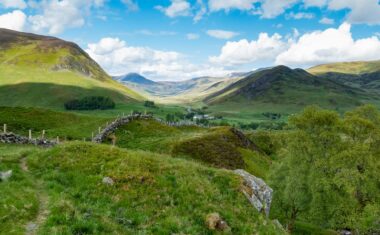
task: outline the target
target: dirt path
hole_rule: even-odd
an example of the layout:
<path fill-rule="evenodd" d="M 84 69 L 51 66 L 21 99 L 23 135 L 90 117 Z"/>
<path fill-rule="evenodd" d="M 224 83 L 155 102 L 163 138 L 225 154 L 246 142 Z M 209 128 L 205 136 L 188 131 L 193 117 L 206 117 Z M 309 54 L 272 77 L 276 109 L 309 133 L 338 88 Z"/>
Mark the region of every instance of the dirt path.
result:
<path fill-rule="evenodd" d="M 49 205 L 49 199 L 48 195 L 44 192 L 42 183 L 39 179 L 35 181 L 35 186 L 37 191 L 37 195 L 39 203 L 39 207 L 37 215 L 34 219 L 35 220 L 29 221 L 26 225 L 25 230 L 25 234 L 28 235 L 32 235 L 37 234 L 37 232 L 40 226 L 44 224 L 49 214 L 48 203 Z M 20 167 L 24 172 L 29 173 L 29 171 L 27 163 L 27 159 L 28 158 L 24 157 L 20 160 Z"/>

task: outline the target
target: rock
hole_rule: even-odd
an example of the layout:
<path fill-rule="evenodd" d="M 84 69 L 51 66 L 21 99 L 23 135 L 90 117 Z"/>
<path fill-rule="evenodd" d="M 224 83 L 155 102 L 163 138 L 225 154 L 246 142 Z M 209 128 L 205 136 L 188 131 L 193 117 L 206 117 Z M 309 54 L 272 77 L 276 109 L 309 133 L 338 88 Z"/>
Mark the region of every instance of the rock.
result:
<path fill-rule="evenodd" d="M 244 182 L 243 183 L 245 187 L 243 190 L 243 192 L 254 207 L 260 212 L 264 210 L 267 217 L 269 217 L 271 202 L 272 202 L 272 198 L 273 190 L 261 179 L 252 175 L 247 172 L 243 170 L 235 170 L 234 172 L 243 178 Z"/>
<path fill-rule="evenodd" d="M 111 185 L 111 187 L 114 183 L 114 180 L 112 178 L 108 177 L 104 177 L 102 180 L 103 183 L 107 185 Z"/>
<path fill-rule="evenodd" d="M 8 180 L 12 175 L 13 171 L 11 170 L 4 172 L 0 172 L 0 180 L 3 181 L 8 181 Z"/>
<path fill-rule="evenodd" d="M 218 213 L 211 213 L 206 216 L 206 220 L 205 221 L 208 228 L 208 229 L 213 230 L 226 231 L 230 230 L 230 229 L 227 223 L 223 220 L 222 219 Z"/>
<path fill-rule="evenodd" d="M 1 134 L 0 135 L 0 143 L 13 144 L 28 144 L 35 145 L 43 147 L 52 147 L 56 145 L 57 143 L 53 141 L 45 140 L 34 139 L 30 139 L 26 137 L 17 135 L 13 133 L 3 133 Z"/>

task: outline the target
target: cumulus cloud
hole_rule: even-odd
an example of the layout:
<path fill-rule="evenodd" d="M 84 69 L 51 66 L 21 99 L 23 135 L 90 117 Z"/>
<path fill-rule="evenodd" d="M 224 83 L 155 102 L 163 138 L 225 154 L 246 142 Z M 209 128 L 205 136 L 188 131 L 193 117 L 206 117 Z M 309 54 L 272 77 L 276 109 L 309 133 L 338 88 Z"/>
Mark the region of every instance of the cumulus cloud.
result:
<path fill-rule="evenodd" d="M 231 42 L 227 42 L 223 47 L 219 56 L 210 57 L 210 62 L 214 64 L 223 64 L 231 66 L 234 65 L 241 65 L 250 63 L 261 62 L 266 62 L 269 64 L 273 64 L 276 56 L 282 52 L 287 49 L 287 44 L 279 34 L 275 34 L 270 36 L 266 33 L 261 33 L 256 41 L 249 41 L 245 39 L 239 41 Z"/>
<path fill-rule="evenodd" d="M 234 66 L 249 65 L 254 68 L 257 64 L 269 66 L 276 64 L 281 64 L 294 67 L 303 67 L 305 68 L 319 64 L 333 62 L 365 60 L 374 60 L 379 59 L 380 51 L 380 39 L 376 36 L 365 38 L 355 40 L 352 36 L 351 31 L 351 25 L 348 23 L 343 23 L 339 28 L 330 28 L 323 31 L 316 31 L 300 35 L 297 30 L 292 36 L 283 37 L 278 34 L 270 36 L 266 33 L 260 33 L 258 40 L 249 41 L 245 39 L 238 41 L 231 41 L 226 43 L 221 50 L 220 55 L 210 57 L 209 61 L 214 64 L 219 65 Z"/>
<path fill-rule="evenodd" d="M 23 9 L 27 7 L 27 5 L 24 0 L 1 0 L 0 2 L 0 6 L 1 5 L 6 8 L 14 8 Z"/>
<path fill-rule="evenodd" d="M 67 28 L 75 28 L 83 26 L 85 23 L 85 16 L 89 14 L 90 9 L 93 7 L 99 7 L 103 5 L 105 0 L 49 0 L 47 1 L 43 1 L 39 3 L 36 2 L 32 5 L 35 9 L 43 11 L 39 14 L 33 15 L 28 17 L 28 20 L 31 26 L 31 29 L 36 32 L 43 32 L 47 31 L 47 33 L 52 34 L 58 34 L 63 32 Z"/>
<path fill-rule="evenodd" d="M 14 10 L 13 12 L 2 14 L 4 15 L 0 15 L 0 28 L 5 28 L 13 30 L 21 31 L 24 29 L 26 21 L 27 16 L 21 11 L 19 10 Z"/>
<path fill-rule="evenodd" d="M 154 80 L 183 80 L 205 75 L 220 76 L 225 74 L 230 71 L 223 70 L 223 67 L 213 67 L 209 65 L 196 65 L 189 63 L 183 54 L 173 51 L 167 51 L 157 50 L 147 47 L 140 47 L 128 46 L 126 42 L 117 38 L 104 38 L 99 41 L 100 42 L 89 44 L 85 51 L 112 75 L 120 75 L 132 72 L 137 72 L 145 75 Z"/>
<path fill-rule="evenodd" d="M 376 36 L 355 40 L 353 38 L 351 32 L 351 25 L 347 23 L 343 23 L 338 29 L 331 28 L 324 31 L 318 31 L 305 34 L 299 38 L 296 42 L 292 43 L 288 49 L 276 57 L 276 64 L 284 64 L 292 66 L 296 66 L 305 67 L 323 63 L 344 61 L 367 60 L 372 60 L 379 59 L 380 49 L 380 41 Z"/>
<path fill-rule="evenodd" d="M 171 18 L 177 17 L 180 16 L 187 16 L 191 15 L 191 7 L 190 3 L 186 0 L 171 0 L 171 5 L 167 7 L 160 6 L 156 6 L 156 10 L 157 9 L 161 11 L 166 15 Z"/>
<path fill-rule="evenodd" d="M 219 30 L 208 30 L 207 33 L 209 36 L 219 39 L 230 39 L 238 35 L 239 35 L 239 33 L 231 31 Z"/>
<path fill-rule="evenodd" d="M 369 24 L 380 24 L 380 4 L 378 0 L 330 0 L 327 7 L 331 10 L 336 10 L 349 9 L 350 11 L 347 17 L 347 22 L 355 24 L 360 24 L 364 23 Z"/>

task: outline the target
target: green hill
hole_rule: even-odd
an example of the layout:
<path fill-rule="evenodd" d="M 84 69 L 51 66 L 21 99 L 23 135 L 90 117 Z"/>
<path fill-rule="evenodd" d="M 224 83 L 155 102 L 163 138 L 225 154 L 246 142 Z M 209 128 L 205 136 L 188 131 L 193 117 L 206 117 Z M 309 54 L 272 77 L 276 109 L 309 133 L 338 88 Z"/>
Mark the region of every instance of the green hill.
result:
<path fill-rule="evenodd" d="M 70 99 L 96 95 L 107 96 L 111 97 L 118 103 L 141 99 L 141 96 L 111 79 L 96 62 L 89 57 L 78 45 L 57 38 L 13 31 L 4 29 L 0 29 L 0 106 L 34 106 L 54 108 L 63 108 L 63 103 Z"/>
<path fill-rule="evenodd" d="M 315 74 L 334 73 L 351 74 L 356 75 L 368 73 L 379 72 L 380 70 L 380 61 L 359 61 L 355 62 L 349 62 L 335 63 L 319 65 L 308 69 L 308 72 Z"/>
<path fill-rule="evenodd" d="M 22 149 L 18 146 L 0 145 L 0 156 L 2 160 L 0 170 L 12 169 L 15 175 L 7 182 L 1 182 L 0 233 L 13 234 L 24 234 L 28 224 L 35 224 L 38 229 L 37 234 L 269 234 L 285 234 L 270 221 L 256 211 L 241 191 L 242 185 L 241 179 L 231 171 L 206 167 L 192 162 L 163 155 L 141 151 L 125 150 L 104 145 L 70 143 L 48 150 L 43 150 L 30 147 Z M 211 213 L 218 213 L 229 226 L 230 231 L 222 232 L 210 230 L 206 224 L 206 217 Z M 114 182 L 111 186 L 101 182 L 106 177 L 110 177 Z"/>
<path fill-rule="evenodd" d="M 320 77 L 324 78 L 328 78 L 332 80 L 336 81 L 352 86 L 361 88 L 366 90 L 370 92 L 380 93 L 380 61 L 368 61 L 366 62 L 356 62 L 336 63 L 317 66 L 309 69 L 308 71 Z"/>
<path fill-rule="evenodd" d="M 307 72 L 301 69 L 293 69 L 284 66 L 280 66 L 257 72 L 229 86 L 224 89 L 209 96 L 204 101 L 211 105 L 229 107 L 236 105 L 236 108 L 245 109 L 243 108 L 270 110 L 280 112 L 287 110 L 288 111 L 299 110 L 308 105 L 319 105 L 323 107 L 345 109 L 354 107 L 364 103 L 370 102 L 377 97 L 366 94 L 363 90 L 351 87 L 329 79 L 322 79 Z"/>

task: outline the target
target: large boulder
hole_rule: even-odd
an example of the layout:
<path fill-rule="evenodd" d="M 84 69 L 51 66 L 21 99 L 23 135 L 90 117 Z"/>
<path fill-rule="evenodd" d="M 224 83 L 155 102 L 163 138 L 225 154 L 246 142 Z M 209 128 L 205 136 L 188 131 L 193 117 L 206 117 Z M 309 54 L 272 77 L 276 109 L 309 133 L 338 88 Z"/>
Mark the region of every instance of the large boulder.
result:
<path fill-rule="evenodd" d="M 273 190 L 260 178 L 254 176 L 243 170 L 240 169 L 238 170 L 233 171 L 244 179 L 243 183 L 244 187 L 243 192 L 247 197 L 250 202 L 259 212 L 264 211 L 267 217 L 269 216 L 272 199 Z"/>

